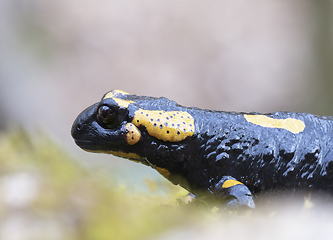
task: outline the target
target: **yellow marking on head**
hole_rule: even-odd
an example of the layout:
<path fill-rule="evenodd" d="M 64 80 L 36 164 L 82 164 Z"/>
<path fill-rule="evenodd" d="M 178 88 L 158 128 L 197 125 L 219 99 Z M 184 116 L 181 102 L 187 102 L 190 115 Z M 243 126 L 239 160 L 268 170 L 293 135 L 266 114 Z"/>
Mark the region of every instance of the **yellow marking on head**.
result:
<path fill-rule="evenodd" d="M 134 103 L 134 101 L 128 100 L 124 100 L 117 98 L 112 98 L 120 107 L 124 107 L 126 108 L 130 105 L 128 104 Z"/>
<path fill-rule="evenodd" d="M 249 115 L 245 114 L 244 116 L 248 122 L 264 127 L 275 128 L 279 128 L 287 130 L 295 134 L 298 133 L 302 132 L 304 130 L 305 126 L 304 122 L 300 120 L 292 118 L 280 119 L 276 119 L 268 117 L 264 115 Z"/>
<path fill-rule="evenodd" d="M 132 123 L 138 127 L 141 126 L 145 126 L 149 135 L 161 140 L 165 141 L 174 142 L 178 142 L 183 140 L 187 137 L 193 136 L 195 130 L 193 117 L 187 112 L 173 111 L 148 110 L 139 109 L 135 113 Z"/>
<path fill-rule="evenodd" d="M 128 95 L 129 93 L 119 90 L 115 90 L 108 92 L 103 98 L 103 100 L 110 98 L 111 98 L 121 107 L 125 107 L 126 109 L 129 105 L 130 104 L 135 102 L 130 100 L 125 100 L 118 98 L 124 96 L 124 95 Z"/>
<path fill-rule="evenodd" d="M 140 139 L 141 137 L 141 133 L 137 127 L 132 123 L 127 123 L 124 127 L 125 134 L 127 144 L 132 145 L 136 144 Z"/>
<path fill-rule="evenodd" d="M 231 180 L 227 180 L 223 183 L 222 188 L 229 188 L 236 185 L 244 185 L 244 184 L 236 180 L 235 180 L 229 179 Z"/>
<path fill-rule="evenodd" d="M 121 90 L 114 90 L 112 91 L 111 91 L 106 94 L 105 95 L 103 99 L 103 100 L 107 98 L 119 97 L 124 95 L 128 95 L 129 93 L 126 92 Z"/>
<path fill-rule="evenodd" d="M 167 169 L 158 167 L 155 167 L 155 168 L 161 175 L 167 179 L 169 179 L 170 173 Z"/>

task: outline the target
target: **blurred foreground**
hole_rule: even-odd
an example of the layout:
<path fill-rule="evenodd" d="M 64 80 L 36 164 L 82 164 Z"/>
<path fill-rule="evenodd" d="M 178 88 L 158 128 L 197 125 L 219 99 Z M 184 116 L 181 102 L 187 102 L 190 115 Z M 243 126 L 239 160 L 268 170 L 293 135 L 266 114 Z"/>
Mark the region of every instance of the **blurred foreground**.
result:
<path fill-rule="evenodd" d="M 120 187 L 116 184 L 117 180 L 112 178 L 112 174 L 106 178 L 99 174 L 97 169 L 85 170 L 45 136 L 33 138 L 23 132 L 19 132 L 12 134 L 0 134 L 0 239 L 7 240 L 31 240 L 41 239 L 45 240 L 86 239 L 92 240 L 117 239 L 222 239 L 230 238 L 235 239 L 314 239 L 333 236 L 333 207 L 329 200 L 295 199 L 291 202 L 287 199 L 280 200 L 275 199 L 274 204 L 257 205 L 256 211 L 230 214 L 226 212 L 217 213 L 205 207 L 193 203 L 186 206 L 180 202 L 179 197 L 184 197 L 186 192 L 170 184 L 160 184 L 147 180 L 152 193 L 144 193 L 133 195 L 127 186 Z M 165 194 L 157 194 L 155 188 L 163 188 Z"/>

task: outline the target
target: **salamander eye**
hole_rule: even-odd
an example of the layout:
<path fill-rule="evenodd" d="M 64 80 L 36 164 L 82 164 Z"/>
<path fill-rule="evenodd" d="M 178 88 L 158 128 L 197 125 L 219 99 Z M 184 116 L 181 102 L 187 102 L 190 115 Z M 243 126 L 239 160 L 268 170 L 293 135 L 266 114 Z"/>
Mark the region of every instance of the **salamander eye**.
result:
<path fill-rule="evenodd" d="M 99 121 L 105 124 L 106 126 L 111 127 L 114 125 L 116 119 L 116 115 L 112 110 L 112 109 L 107 106 L 104 105 L 104 106 L 99 107 L 97 117 Z"/>

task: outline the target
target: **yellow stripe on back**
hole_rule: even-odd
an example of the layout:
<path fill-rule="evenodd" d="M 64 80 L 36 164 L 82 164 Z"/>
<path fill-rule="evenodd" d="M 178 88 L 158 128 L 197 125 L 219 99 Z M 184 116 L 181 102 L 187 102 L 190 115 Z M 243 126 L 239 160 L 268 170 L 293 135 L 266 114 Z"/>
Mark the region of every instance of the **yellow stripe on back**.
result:
<path fill-rule="evenodd" d="M 222 188 L 229 188 L 236 185 L 244 185 L 244 184 L 236 180 L 235 180 L 229 179 L 231 180 L 227 180 L 223 183 Z"/>
<path fill-rule="evenodd" d="M 264 115 L 249 115 L 245 114 L 244 116 L 247 121 L 254 124 L 264 127 L 273 128 L 278 128 L 287 130 L 295 134 L 298 133 L 302 132 L 304 130 L 305 126 L 304 122 L 298 119 L 291 118 L 281 119 L 276 119 L 268 117 Z"/>

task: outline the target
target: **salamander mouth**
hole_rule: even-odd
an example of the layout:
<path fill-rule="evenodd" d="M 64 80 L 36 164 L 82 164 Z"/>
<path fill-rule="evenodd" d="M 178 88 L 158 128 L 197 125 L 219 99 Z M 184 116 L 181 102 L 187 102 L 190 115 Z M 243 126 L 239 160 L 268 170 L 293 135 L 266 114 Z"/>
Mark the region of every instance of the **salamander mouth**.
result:
<path fill-rule="evenodd" d="M 100 141 L 99 142 L 86 140 L 75 140 L 75 142 L 79 147 L 85 151 L 89 152 L 98 153 L 112 154 L 121 157 L 129 159 L 138 162 L 140 162 L 143 158 L 139 155 L 135 153 L 130 152 L 126 152 L 116 149 L 118 148 L 109 143 Z M 143 163 L 144 164 L 148 165 L 149 164 Z"/>
<path fill-rule="evenodd" d="M 93 152 L 105 151 L 106 150 L 110 148 L 110 144 L 109 144 L 105 142 L 99 141 L 81 140 L 75 139 L 75 143 L 81 148 L 86 151 Z"/>

